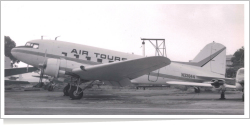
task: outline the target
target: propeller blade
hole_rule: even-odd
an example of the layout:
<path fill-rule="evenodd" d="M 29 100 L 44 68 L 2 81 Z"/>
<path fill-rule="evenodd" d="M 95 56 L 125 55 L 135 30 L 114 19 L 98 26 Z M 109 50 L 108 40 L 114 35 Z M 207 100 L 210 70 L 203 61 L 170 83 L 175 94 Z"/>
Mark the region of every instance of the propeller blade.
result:
<path fill-rule="evenodd" d="M 28 73 L 28 69 L 29 65 L 27 65 L 27 71 Z"/>

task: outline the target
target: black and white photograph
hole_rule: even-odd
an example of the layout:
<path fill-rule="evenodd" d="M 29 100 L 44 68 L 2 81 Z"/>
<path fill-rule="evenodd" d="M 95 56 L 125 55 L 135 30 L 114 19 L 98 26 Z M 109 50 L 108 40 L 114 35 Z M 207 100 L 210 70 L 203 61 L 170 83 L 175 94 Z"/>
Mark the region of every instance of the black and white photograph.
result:
<path fill-rule="evenodd" d="M 1 1 L 1 109 L 1 118 L 4 118 L 5 124 L 12 123 L 9 118 L 60 118 L 64 121 L 69 123 L 67 118 L 137 118 L 152 119 L 156 118 L 169 119 L 236 119 L 249 118 L 249 10 L 249 1 L 222 1 L 218 2 L 170 1 L 88 1 Z M 247 79 L 246 88 L 244 83 Z"/>

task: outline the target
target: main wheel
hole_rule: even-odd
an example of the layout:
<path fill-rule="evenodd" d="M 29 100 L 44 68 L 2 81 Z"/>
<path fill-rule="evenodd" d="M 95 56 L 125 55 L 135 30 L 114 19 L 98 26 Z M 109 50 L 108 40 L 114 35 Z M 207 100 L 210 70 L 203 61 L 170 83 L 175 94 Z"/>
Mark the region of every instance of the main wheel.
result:
<path fill-rule="evenodd" d="M 70 98 L 74 100 L 75 99 L 81 99 L 83 95 L 82 89 L 79 87 L 78 86 L 78 90 L 77 92 L 77 87 L 76 86 L 72 86 L 69 92 L 69 94 Z"/>
<path fill-rule="evenodd" d="M 63 90 L 64 96 L 69 96 L 70 85 L 69 84 L 65 86 Z"/>

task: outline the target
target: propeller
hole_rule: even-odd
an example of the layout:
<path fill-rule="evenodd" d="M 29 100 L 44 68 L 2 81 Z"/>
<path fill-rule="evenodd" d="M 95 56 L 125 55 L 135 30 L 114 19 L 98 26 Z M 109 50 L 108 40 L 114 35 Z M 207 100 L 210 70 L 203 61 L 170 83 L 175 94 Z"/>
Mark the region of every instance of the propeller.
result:
<path fill-rule="evenodd" d="M 42 82 L 44 74 L 44 71 L 46 67 L 46 62 L 47 48 L 45 51 L 44 61 L 43 64 L 39 64 L 40 71 L 41 69 L 40 76 L 39 83 L 38 83 L 40 88 L 41 86 L 42 88 L 43 83 Z"/>

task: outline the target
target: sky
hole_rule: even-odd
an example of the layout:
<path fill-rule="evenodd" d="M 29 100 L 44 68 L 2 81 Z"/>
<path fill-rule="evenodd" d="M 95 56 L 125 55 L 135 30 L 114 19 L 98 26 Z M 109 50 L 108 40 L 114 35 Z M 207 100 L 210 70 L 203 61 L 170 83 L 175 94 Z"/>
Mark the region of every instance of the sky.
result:
<path fill-rule="evenodd" d="M 64 1 L 58 2 L 43 1 L 39 2 L 29 2 L 5 1 L 1 3 L 1 27 L 4 36 L 9 36 L 15 41 L 17 46 L 24 45 L 27 41 L 40 38 L 45 35 L 44 39 L 53 39 L 57 36 L 61 36 L 57 39 L 64 41 L 108 49 L 128 53 L 133 53 L 137 55 L 142 55 L 141 38 L 161 38 L 165 39 L 167 56 L 170 60 L 177 61 L 182 61 L 186 62 L 193 59 L 205 45 L 214 41 L 222 44 L 227 47 L 227 55 L 232 54 L 244 45 L 244 4 L 216 4 L 186 4 L 164 4 L 160 3 L 136 2 L 88 2 L 80 1 L 68 2 Z M 153 56 L 155 53 L 154 49 L 148 41 L 146 41 L 146 56 Z"/>

